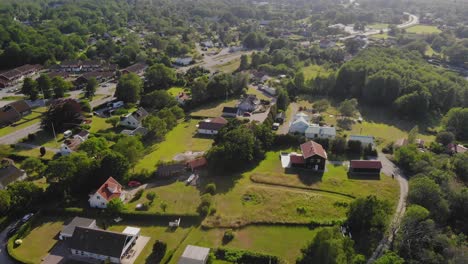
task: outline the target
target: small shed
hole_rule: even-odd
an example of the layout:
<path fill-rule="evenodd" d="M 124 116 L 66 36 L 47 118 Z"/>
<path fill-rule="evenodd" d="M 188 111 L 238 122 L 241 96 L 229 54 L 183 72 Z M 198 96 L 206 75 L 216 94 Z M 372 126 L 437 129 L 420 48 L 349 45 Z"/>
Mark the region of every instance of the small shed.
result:
<path fill-rule="evenodd" d="M 78 225 L 80 227 L 93 228 L 97 228 L 96 222 L 97 221 L 93 219 L 78 217 L 74 217 L 71 222 L 63 228 L 59 235 L 59 240 L 64 240 L 72 237 L 75 229 Z"/>
<path fill-rule="evenodd" d="M 205 264 L 207 261 L 209 255 L 210 249 L 211 248 L 199 247 L 200 246 L 187 245 L 181 257 L 178 262 L 178 264 Z"/>
<path fill-rule="evenodd" d="M 382 167 L 382 165 L 381 161 L 377 160 L 351 160 L 350 163 L 349 172 L 355 174 L 366 174 L 379 175 L 381 171 Z"/>

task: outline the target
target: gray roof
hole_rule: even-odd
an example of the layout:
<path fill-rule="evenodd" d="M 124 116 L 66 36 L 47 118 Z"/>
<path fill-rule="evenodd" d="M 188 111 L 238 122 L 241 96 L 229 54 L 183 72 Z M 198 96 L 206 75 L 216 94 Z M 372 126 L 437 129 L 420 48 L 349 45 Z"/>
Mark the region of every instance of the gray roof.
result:
<path fill-rule="evenodd" d="M 139 109 L 132 113 L 133 117 L 139 121 L 141 121 L 149 115 L 149 114 L 144 108 L 140 107 Z"/>
<path fill-rule="evenodd" d="M 72 237 L 70 241 L 70 248 L 73 249 L 93 253 L 110 257 L 120 258 L 122 254 L 124 247 L 128 243 L 127 239 L 128 235 L 120 233 L 103 230 L 86 228 L 77 226 Z"/>
<path fill-rule="evenodd" d="M 178 264 L 195 263 L 202 263 L 206 260 L 210 250 L 210 248 L 207 248 L 190 245 L 187 245 L 178 263 Z"/>
<path fill-rule="evenodd" d="M 62 229 L 61 233 L 65 234 L 69 234 L 71 235 L 73 234 L 76 227 L 89 227 L 96 221 L 93 219 L 79 217 L 75 217 L 71 222 Z"/>

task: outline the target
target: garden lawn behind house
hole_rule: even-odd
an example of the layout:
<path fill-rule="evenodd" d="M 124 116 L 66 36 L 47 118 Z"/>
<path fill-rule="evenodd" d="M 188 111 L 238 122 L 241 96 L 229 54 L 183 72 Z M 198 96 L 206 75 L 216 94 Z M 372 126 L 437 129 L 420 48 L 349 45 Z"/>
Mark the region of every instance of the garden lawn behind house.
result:
<path fill-rule="evenodd" d="M 40 122 L 41 122 L 41 118 L 42 114 L 46 111 L 46 107 L 41 107 L 32 110 L 32 113 L 24 117 L 13 125 L 14 126 L 8 126 L 0 129 L 0 137 L 13 133 L 18 130 L 31 126 Z"/>
<path fill-rule="evenodd" d="M 441 30 L 434 26 L 426 25 L 416 25 L 406 29 L 407 34 L 408 33 L 417 34 L 436 34 L 441 32 Z"/>
<path fill-rule="evenodd" d="M 222 111 L 224 107 L 234 107 L 238 104 L 238 99 L 236 99 L 228 98 L 228 101 L 218 101 L 211 103 L 204 104 L 203 106 L 196 109 L 189 114 L 193 116 L 212 117 L 218 117 L 222 115 Z"/>

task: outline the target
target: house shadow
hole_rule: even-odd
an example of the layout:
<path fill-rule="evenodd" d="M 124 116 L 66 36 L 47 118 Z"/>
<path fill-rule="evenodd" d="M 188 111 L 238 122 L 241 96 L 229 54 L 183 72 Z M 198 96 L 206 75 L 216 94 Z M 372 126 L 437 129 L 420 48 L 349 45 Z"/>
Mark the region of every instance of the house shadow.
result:
<path fill-rule="evenodd" d="M 381 175 L 378 173 L 356 173 L 348 172 L 347 175 L 349 179 L 358 180 L 381 180 Z"/>
<path fill-rule="evenodd" d="M 295 176 L 306 186 L 310 186 L 322 181 L 323 175 L 324 175 L 324 171 L 316 171 L 311 169 L 299 168 L 285 168 L 284 173 L 288 175 Z"/>

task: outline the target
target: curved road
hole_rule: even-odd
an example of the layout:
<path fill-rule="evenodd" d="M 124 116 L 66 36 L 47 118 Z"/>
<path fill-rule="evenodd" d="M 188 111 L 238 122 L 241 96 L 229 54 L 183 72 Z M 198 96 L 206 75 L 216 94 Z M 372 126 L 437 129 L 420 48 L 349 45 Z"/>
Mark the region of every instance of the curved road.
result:
<path fill-rule="evenodd" d="M 10 226 L 6 228 L 2 231 L 0 233 L 0 263 L 3 264 L 16 264 L 16 262 L 11 259 L 6 250 L 7 238 L 6 240 L 7 234 L 7 233 L 11 225 Z"/>
<path fill-rule="evenodd" d="M 396 180 L 398 180 L 400 187 L 400 192 L 399 201 L 397 206 L 391 223 L 388 228 L 387 233 L 380 242 L 371 257 L 367 263 L 370 264 L 380 257 L 389 247 L 393 241 L 395 235 L 398 229 L 405 212 L 406 208 L 406 200 L 408 193 L 409 188 L 408 184 L 408 180 L 401 170 L 382 153 L 379 153 L 378 158 L 382 163 L 383 167 L 383 173 L 388 176 L 394 175 Z"/>

